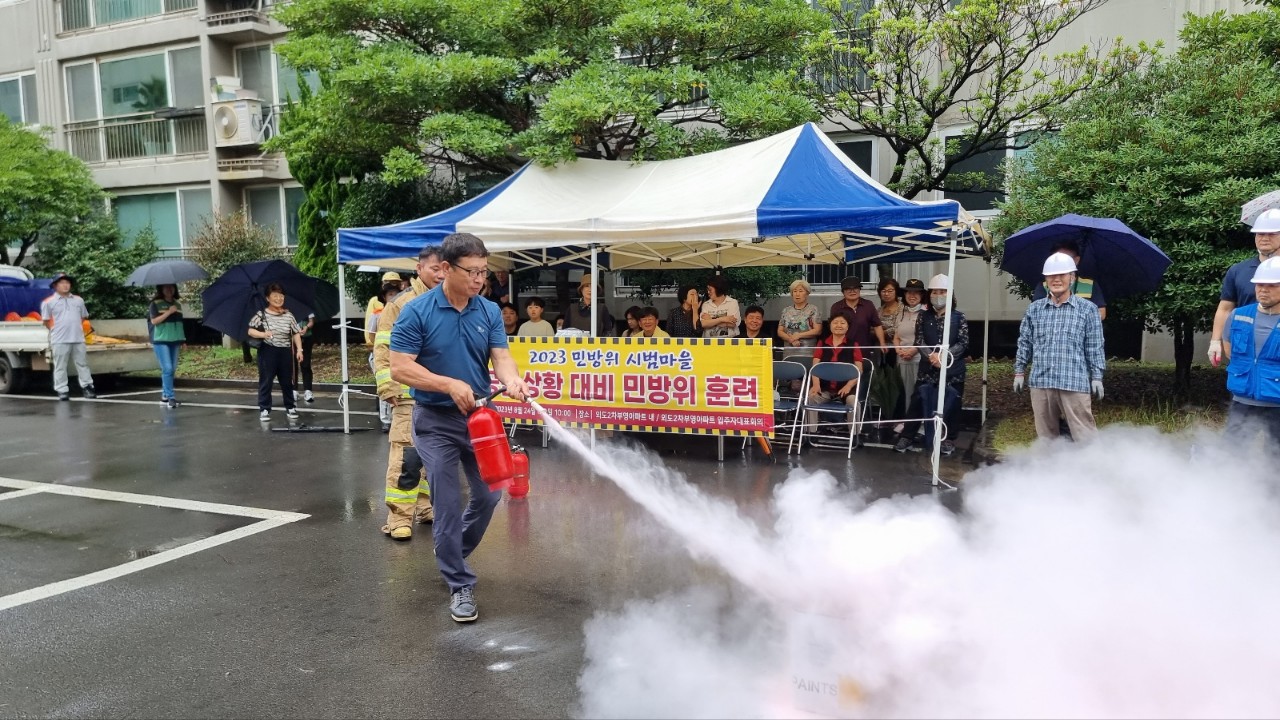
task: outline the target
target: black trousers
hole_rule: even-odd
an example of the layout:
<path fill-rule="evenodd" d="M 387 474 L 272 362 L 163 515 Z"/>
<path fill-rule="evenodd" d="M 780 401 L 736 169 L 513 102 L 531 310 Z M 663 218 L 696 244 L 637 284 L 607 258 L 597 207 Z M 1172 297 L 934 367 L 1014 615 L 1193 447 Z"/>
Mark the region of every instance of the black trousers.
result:
<path fill-rule="evenodd" d="M 298 366 L 302 390 L 313 390 L 312 352 L 314 344 L 314 336 L 308 336 L 304 335 L 301 339 L 302 347 L 302 359 Z"/>
<path fill-rule="evenodd" d="M 295 407 L 293 378 L 294 358 L 292 347 L 281 348 L 264 343 L 258 350 L 257 359 L 259 376 L 258 397 L 258 407 L 263 410 L 271 410 L 271 392 L 273 381 L 278 380 L 280 384 L 286 409 Z"/>

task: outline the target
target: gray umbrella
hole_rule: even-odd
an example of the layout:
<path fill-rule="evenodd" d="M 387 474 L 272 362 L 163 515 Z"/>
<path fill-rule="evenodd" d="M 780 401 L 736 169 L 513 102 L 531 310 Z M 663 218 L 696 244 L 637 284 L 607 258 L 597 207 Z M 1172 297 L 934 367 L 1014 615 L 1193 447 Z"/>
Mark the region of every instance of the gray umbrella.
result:
<path fill-rule="evenodd" d="M 1261 213 L 1269 209 L 1280 208 L 1280 190 L 1275 190 L 1259 196 L 1244 204 L 1241 209 L 1241 222 L 1248 225 L 1252 226 L 1254 222 Z"/>
<path fill-rule="evenodd" d="M 183 260 L 160 260 L 143 265 L 134 270 L 126 281 L 127 286 L 151 286 L 180 283 L 205 279 L 209 277 L 208 273 L 194 262 Z"/>

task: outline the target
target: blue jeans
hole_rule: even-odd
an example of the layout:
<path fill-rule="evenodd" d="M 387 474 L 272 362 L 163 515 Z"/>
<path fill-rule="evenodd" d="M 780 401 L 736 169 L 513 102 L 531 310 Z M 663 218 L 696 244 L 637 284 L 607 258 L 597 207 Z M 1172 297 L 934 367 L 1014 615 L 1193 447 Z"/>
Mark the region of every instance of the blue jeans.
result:
<path fill-rule="evenodd" d="M 154 351 L 158 359 L 161 372 L 162 384 L 162 397 L 166 399 L 174 397 L 174 378 L 181 342 L 155 342 L 153 345 Z"/>
<path fill-rule="evenodd" d="M 426 470 L 435 517 L 432 527 L 436 561 L 451 593 L 476 583 L 476 576 L 465 560 L 480 543 L 502 495 L 502 491 L 490 491 L 481 478 L 464 416 L 454 407 L 438 407 L 415 404 L 413 415 L 413 442 Z M 460 460 L 470 491 L 470 498 L 465 510 L 462 504 L 462 494 L 457 475 Z"/>

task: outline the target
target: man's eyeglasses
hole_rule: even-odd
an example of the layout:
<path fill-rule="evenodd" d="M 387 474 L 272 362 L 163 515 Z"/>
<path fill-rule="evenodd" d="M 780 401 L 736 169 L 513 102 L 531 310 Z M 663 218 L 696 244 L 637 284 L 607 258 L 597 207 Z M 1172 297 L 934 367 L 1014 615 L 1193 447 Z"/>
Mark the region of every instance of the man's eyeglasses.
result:
<path fill-rule="evenodd" d="M 471 279 L 479 279 L 485 277 L 488 272 L 488 267 L 474 269 L 470 269 L 457 265 L 453 265 L 449 267 L 464 271 Z"/>

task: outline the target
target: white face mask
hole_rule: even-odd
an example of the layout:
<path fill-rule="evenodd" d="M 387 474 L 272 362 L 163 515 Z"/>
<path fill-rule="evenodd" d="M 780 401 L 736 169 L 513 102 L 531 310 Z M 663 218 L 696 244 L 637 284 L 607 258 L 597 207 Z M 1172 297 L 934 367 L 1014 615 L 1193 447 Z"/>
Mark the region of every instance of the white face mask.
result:
<path fill-rule="evenodd" d="M 930 298 L 931 303 L 934 308 L 938 309 L 942 309 L 946 306 L 948 297 L 944 295 L 945 296 L 934 296 Z"/>

